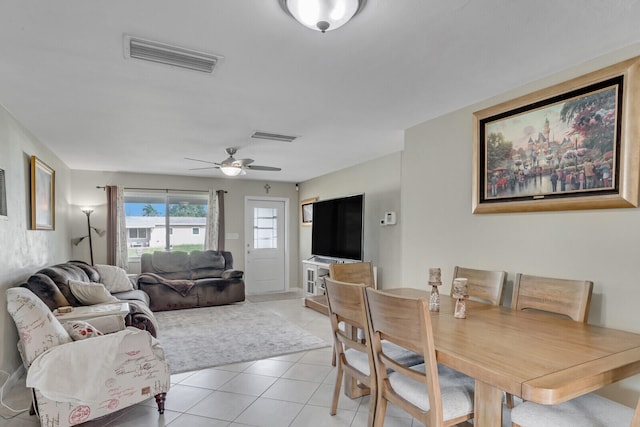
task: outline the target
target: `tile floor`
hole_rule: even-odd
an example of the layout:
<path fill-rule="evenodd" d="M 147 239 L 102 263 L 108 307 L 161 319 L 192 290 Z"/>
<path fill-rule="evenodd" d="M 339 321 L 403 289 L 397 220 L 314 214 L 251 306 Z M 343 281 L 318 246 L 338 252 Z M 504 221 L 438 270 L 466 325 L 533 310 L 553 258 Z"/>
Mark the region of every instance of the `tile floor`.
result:
<path fill-rule="evenodd" d="M 369 397 L 352 400 L 341 394 L 337 416 L 330 416 L 329 411 L 336 372 L 331 365 L 331 348 L 328 343 L 326 348 L 255 361 L 228 365 L 175 375 L 171 377 L 172 387 L 167 396 L 165 414 L 159 415 L 153 399 L 146 401 L 103 418 L 85 423 L 87 427 L 119 426 L 130 427 L 186 426 L 191 427 L 239 427 L 243 426 L 276 427 L 320 427 L 328 426 L 365 427 L 367 422 Z M 330 343 L 331 335 L 327 317 L 303 306 L 301 298 L 257 303 L 270 309 Z M 385 427 L 414 427 L 423 425 L 390 405 L 385 422 Z M 35 416 L 22 413 L 9 420 L 0 417 L 0 427 L 27 427 L 40 425 Z M 25 407 L 28 403 L 18 397 L 7 396 L 6 401 L 10 401 L 13 407 Z M 12 394 L 19 396 L 27 394 L 19 387 L 14 387 Z M 507 415 L 503 426 L 511 426 Z"/>

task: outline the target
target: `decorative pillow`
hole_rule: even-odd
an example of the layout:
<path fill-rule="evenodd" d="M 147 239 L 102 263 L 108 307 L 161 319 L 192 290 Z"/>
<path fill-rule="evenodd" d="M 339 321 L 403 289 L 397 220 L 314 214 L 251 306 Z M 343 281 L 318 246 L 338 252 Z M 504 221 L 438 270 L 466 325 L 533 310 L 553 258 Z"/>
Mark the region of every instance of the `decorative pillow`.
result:
<path fill-rule="evenodd" d="M 23 361 L 28 368 L 37 357 L 49 349 L 62 344 L 72 342 L 71 337 L 43 301 L 27 288 L 17 287 L 6 290 L 7 302 L 7 310 L 12 317 L 17 328 L 21 341 Z"/>
<path fill-rule="evenodd" d="M 129 291 L 133 290 L 133 286 L 127 275 L 126 271 L 120 267 L 109 265 L 95 265 L 94 267 L 100 275 L 101 281 L 109 292 L 113 293 Z"/>
<path fill-rule="evenodd" d="M 91 282 L 81 282 L 73 280 L 69 280 L 68 283 L 72 293 L 82 304 L 87 305 L 118 302 L 118 299 L 109 293 L 103 284 Z"/>
<path fill-rule="evenodd" d="M 104 335 L 90 324 L 86 322 L 78 320 L 71 320 L 63 323 L 63 326 L 68 333 L 74 341 L 100 336 Z"/>

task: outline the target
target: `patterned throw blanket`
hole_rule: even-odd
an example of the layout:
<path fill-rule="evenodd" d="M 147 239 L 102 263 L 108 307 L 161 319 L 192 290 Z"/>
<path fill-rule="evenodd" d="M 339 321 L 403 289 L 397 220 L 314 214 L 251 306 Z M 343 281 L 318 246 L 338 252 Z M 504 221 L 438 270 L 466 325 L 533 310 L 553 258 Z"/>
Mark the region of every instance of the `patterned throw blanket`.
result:
<path fill-rule="evenodd" d="M 138 279 L 139 281 L 147 277 L 151 278 L 151 280 L 143 280 L 147 283 L 156 283 L 164 285 L 170 287 L 181 295 L 186 296 L 194 285 L 195 285 L 195 281 L 186 279 L 167 279 L 157 274 L 148 272 L 140 275 Z"/>

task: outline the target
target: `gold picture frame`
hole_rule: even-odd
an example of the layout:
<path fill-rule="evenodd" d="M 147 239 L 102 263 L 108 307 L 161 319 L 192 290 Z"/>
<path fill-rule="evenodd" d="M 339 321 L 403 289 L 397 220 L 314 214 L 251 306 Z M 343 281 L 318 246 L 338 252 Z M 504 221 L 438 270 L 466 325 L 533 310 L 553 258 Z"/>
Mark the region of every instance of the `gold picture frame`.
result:
<path fill-rule="evenodd" d="M 31 156 L 31 229 L 36 230 L 55 230 L 55 171 L 35 156 Z"/>
<path fill-rule="evenodd" d="M 313 218 L 313 203 L 317 201 L 318 197 L 305 199 L 300 202 L 300 213 L 301 225 L 306 226 L 311 226 Z"/>
<path fill-rule="evenodd" d="M 473 172 L 472 213 L 492 213 L 619 208 L 637 207 L 640 157 L 640 126 L 637 119 L 640 115 L 640 56 L 568 81 L 473 113 Z"/>

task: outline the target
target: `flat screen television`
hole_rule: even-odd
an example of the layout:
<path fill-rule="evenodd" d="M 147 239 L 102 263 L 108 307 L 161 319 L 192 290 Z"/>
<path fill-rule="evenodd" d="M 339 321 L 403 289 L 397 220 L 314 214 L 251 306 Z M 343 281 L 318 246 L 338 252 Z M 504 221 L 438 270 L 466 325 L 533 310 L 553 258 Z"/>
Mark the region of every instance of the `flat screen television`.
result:
<path fill-rule="evenodd" d="M 313 202 L 312 244 L 311 255 L 363 261 L 363 232 L 364 194 Z"/>

